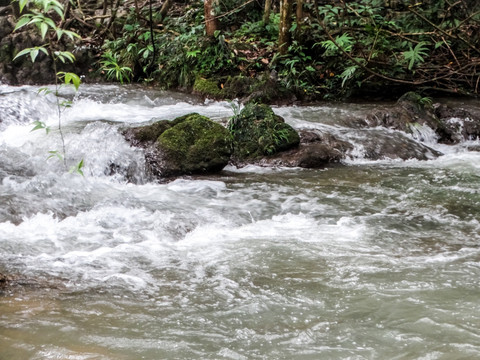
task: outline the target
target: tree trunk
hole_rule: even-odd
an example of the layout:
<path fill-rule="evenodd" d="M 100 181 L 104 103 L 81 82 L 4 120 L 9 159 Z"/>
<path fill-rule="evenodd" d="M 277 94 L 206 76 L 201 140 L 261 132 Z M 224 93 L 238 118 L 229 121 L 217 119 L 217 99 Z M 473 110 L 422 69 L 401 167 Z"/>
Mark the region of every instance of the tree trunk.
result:
<path fill-rule="evenodd" d="M 303 9 L 304 0 L 297 0 L 296 3 L 296 24 L 295 39 L 299 42 L 301 42 L 302 36 L 302 32 L 303 20 L 304 16 Z"/>
<path fill-rule="evenodd" d="M 272 4 L 272 0 L 265 0 L 264 12 L 263 17 L 263 21 L 264 25 L 265 25 L 269 24 L 269 20 L 271 11 Z"/>
<path fill-rule="evenodd" d="M 292 10 L 293 0 L 282 0 L 280 10 L 280 22 L 279 27 L 278 46 L 280 55 L 286 55 L 289 47 L 291 43 L 291 37 L 290 30 L 292 23 Z"/>
<path fill-rule="evenodd" d="M 215 7 L 217 4 L 217 0 L 205 0 L 204 3 L 205 24 L 206 28 L 206 35 L 210 37 L 213 37 L 215 32 L 219 29 L 219 24 L 217 19 L 215 15 Z"/>

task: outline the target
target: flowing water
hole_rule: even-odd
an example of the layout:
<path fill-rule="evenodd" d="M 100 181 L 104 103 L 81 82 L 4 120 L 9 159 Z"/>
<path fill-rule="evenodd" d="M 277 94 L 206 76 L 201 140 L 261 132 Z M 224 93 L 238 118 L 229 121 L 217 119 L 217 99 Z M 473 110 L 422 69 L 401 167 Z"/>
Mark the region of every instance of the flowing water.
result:
<path fill-rule="evenodd" d="M 35 88 L 0 86 L 0 271 L 14 278 L 13 286 L 0 293 L 0 359 L 409 359 L 480 359 L 480 153 L 466 151 L 473 141 L 448 148 L 429 143 L 446 155 L 430 161 L 365 161 L 360 143 L 345 164 L 320 170 L 247 168 L 228 167 L 218 176 L 179 179 L 169 183 L 155 182 L 145 176 L 142 150 L 131 148 L 121 135 L 121 129 L 196 111 L 221 122 L 233 114 L 228 102 L 203 102 L 181 95 L 132 87 L 84 86 L 62 118 L 68 165 L 85 159 L 84 177 L 67 173 L 57 157 L 47 160 L 50 151 L 62 150 L 54 97 L 37 96 Z M 352 139 L 377 140 L 380 129 L 362 130 L 351 128 L 343 120 L 374 108 L 372 103 L 275 108 L 295 128 L 319 128 Z M 30 130 L 32 121 L 43 120 L 51 127 L 50 133 Z M 428 129 L 423 129 L 422 141 L 433 141 Z"/>

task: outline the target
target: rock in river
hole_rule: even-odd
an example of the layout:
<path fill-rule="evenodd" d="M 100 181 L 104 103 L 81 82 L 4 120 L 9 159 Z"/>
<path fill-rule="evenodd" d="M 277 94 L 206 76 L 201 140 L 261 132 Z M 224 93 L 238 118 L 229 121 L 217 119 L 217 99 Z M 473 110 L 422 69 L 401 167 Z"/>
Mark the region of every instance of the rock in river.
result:
<path fill-rule="evenodd" d="M 193 113 L 177 118 L 172 121 L 161 120 L 148 126 L 128 129 L 125 133 L 126 138 L 134 145 L 144 147 L 146 152 L 147 165 L 152 175 L 161 178 L 166 178 L 184 175 L 214 173 L 223 169 L 227 164 L 232 153 L 232 141 L 229 131 L 221 125 L 199 114 Z"/>

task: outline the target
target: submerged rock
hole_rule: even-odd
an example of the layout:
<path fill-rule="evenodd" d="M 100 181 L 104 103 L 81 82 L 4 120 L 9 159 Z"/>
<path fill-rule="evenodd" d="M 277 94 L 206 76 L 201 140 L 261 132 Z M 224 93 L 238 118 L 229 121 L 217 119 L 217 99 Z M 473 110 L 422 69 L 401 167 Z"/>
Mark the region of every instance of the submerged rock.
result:
<path fill-rule="evenodd" d="M 233 136 L 234 154 L 235 161 L 244 161 L 247 159 L 254 159 L 268 155 L 272 155 L 296 147 L 300 142 L 300 137 L 296 130 L 286 123 L 283 118 L 275 114 L 271 108 L 267 105 L 263 104 L 248 103 L 240 112 L 229 120 L 228 127 Z"/>
<path fill-rule="evenodd" d="M 0 274 L 0 289 L 4 288 L 9 284 L 11 280 L 8 276 L 1 273 Z"/>
<path fill-rule="evenodd" d="M 204 116 L 194 113 L 177 118 L 172 121 L 162 120 L 148 126 L 129 129 L 124 132 L 125 137 L 134 145 L 143 147 L 147 150 L 145 154 L 147 165 L 152 175 L 161 178 L 166 178 L 185 175 L 214 173 L 220 171 L 227 165 L 232 153 L 232 142 L 230 134 L 226 128 Z"/>

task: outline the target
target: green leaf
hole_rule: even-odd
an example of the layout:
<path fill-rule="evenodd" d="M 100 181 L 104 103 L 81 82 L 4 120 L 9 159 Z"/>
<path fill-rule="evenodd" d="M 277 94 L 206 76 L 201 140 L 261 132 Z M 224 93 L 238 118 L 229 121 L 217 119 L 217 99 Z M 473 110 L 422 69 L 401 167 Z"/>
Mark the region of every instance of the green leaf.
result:
<path fill-rule="evenodd" d="M 418 63 L 425 62 L 424 57 L 428 56 L 429 55 L 426 51 L 430 50 L 424 46 L 428 43 L 421 41 L 423 42 L 419 42 L 413 49 L 410 45 L 410 50 L 403 53 L 404 58 L 408 61 L 408 70 L 412 70 L 414 66 Z"/>
<path fill-rule="evenodd" d="M 13 59 L 13 61 L 14 61 L 18 58 L 25 55 L 30 53 L 32 49 L 33 48 L 27 48 L 23 50 L 18 53 Z"/>
<path fill-rule="evenodd" d="M 48 17 L 44 17 L 44 22 L 53 29 L 57 29 L 57 27 L 55 23 L 52 19 Z"/>
<path fill-rule="evenodd" d="M 358 67 L 357 65 L 353 65 L 353 66 L 348 67 L 344 70 L 340 76 L 343 80 L 342 83 L 342 87 L 344 87 L 345 83 L 348 79 L 352 78 Z"/>
<path fill-rule="evenodd" d="M 15 31 L 26 25 L 30 22 L 32 16 L 30 15 L 24 15 L 21 17 L 20 18 L 15 27 L 14 30 Z"/>
<path fill-rule="evenodd" d="M 50 129 L 44 122 L 40 121 L 35 121 L 34 123 L 33 121 L 34 128 L 32 128 L 31 132 L 38 130 L 44 129 L 48 135 Z"/>
<path fill-rule="evenodd" d="M 40 94 L 44 93 L 46 95 L 50 94 L 51 92 L 52 94 L 52 91 L 46 87 L 41 87 L 43 88 L 38 89 L 37 93 Z"/>
<path fill-rule="evenodd" d="M 19 0 L 20 13 L 23 12 L 24 7 L 28 4 L 29 0 Z"/>
<path fill-rule="evenodd" d="M 50 154 L 47 158 L 47 160 L 52 159 L 50 158 L 56 157 L 61 161 L 63 161 L 63 156 L 59 151 L 55 150 L 56 151 L 48 151 L 49 155 Z"/>
<path fill-rule="evenodd" d="M 45 54 L 45 55 L 49 56 L 49 55 L 48 51 L 45 47 L 41 46 L 37 48 Z"/>
<path fill-rule="evenodd" d="M 35 48 L 30 51 L 30 56 L 33 64 L 34 61 L 35 63 L 35 60 L 39 52 L 40 51 L 36 48 Z"/>
<path fill-rule="evenodd" d="M 71 52 L 67 51 L 56 51 L 55 50 L 54 55 L 64 63 L 67 61 L 65 60 L 67 60 L 73 63 L 75 61 L 75 57 Z M 62 74 L 64 74 L 63 72 Z"/>
<path fill-rule="evenodd" d="M 81 36 L 77 33 L 73 31 L 67 30 L 63 30 L 63 33 L 67 35 L 71 40 L 75 40 L 73 39 L 76 38 L 81 39 Z"/>
<path fill-rule="evenodd" d="M 47 32 L 48 31 L 48 27 L 47 23 L 43 22 L 44 23 L 40 23 L 40 29 L 42 40 L 44 40 Z"/>
<path fill-rule="evenodd" d="M 78 89 L 81 83 L 81 79 L 80 78 L 77 74 L 69 72 L 58 72 L 57 75 L 60 79 L 63 79 L 65 85 L 72 84 L 78 92 Z"/>
<path fill-rule="evenodd" d="M 52 0 L 50 1 L 50 5 L 49 7 L 55 11 L 60 16 L 63 21 L 64 18 L 63 9 L 64 9 L 63 5 L 58 2 L 59 1 Z"/>
<path fill-rule="evenodd" d="M 68 108 L 72 107 L 73 103 L 74 102 L 67 100 L 65 100 L 60 103 L 59 102 L 59 106 L 63 107 L 64 108 Z"/>
<path fill-rule="evenodd" d="M 84 160 L 82 159 L 79 163 L 71 167 L 70 168 L 69 173 L 71 173 L 75 172 L 81 175 L 82 176 L 84 176 L 82 169 L 84 165 Z"/>

